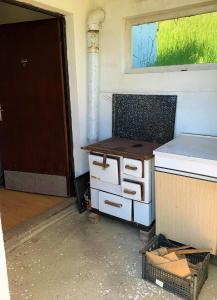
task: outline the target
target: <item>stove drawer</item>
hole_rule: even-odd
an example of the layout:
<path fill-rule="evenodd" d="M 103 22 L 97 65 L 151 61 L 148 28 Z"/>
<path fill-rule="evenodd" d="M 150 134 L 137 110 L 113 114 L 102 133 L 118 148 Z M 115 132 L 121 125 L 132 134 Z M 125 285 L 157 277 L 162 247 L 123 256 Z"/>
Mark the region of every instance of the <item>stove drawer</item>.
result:
<path fill-rule="evenodd" d="M 126 199 L 122 197 L 107 193 L 103 192 L 99 192 L 99 211 L 100 211 L 113 216 L 129 221 L 133 220 L 132 219 L 132 200 Z"/>
<path fill-rule="evenodd" d="M 123 161 L 123 170 L 124 174 L 130 175 L 135 177 L 142 178 L 143 176 L 143 165 L 142 161 L 133 159 L 124 158 Z"/>
<path fill-rule="evenodd" d="M 136 183 L 127 181 L 123 181 L 122 184 L 122 196 L 126 198 L 132 199 L 133 200 L 142 201 L 143 199 L 142 195 L 143 193 L 142 189 L 143 185 L 142 183 Z"/>
<path fill-rule="evenodd" d="M 105 182 L 117 185 L 119 185 L 119 158 L 106 158 L 106 162 L 103 162 L 103 156 L 90 154 L 89 156 L 89 160 L 90 174 L 91 178 L 99 180 Z"/>

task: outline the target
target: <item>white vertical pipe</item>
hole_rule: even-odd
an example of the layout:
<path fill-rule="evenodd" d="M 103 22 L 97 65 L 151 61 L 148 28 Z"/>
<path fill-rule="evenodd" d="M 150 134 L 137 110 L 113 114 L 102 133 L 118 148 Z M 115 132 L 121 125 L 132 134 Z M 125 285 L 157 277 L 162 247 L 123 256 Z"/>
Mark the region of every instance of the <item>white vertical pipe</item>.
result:
<path fill-rule="evenodd" d="M 105 17 L 105 13 L 102 9 L 98 9 L 90 13 L 88 20 L 88 73 L 87 71 L 88 79 L 88 137 L 88 143 L 95 143 L 98 139 L 98 135 L 99 103 L 99 34 L 100 26 L 103 21 Z"/>

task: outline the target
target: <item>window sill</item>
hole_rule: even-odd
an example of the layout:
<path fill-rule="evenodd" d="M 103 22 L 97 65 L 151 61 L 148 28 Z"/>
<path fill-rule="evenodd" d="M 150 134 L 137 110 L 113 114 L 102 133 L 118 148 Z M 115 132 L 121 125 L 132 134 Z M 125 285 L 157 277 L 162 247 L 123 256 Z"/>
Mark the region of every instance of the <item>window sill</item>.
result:
<path fill-rule="evenodd" d="M 156 67 L 136 68 L 128 68 L 125 70 L 125 74 L 135 74 L 154 73 L 158 73 L 177 72 L 195 71 L 210 70 L 217 70 L 217 63 L 211 63 L 209 64 L 194 64 L 184 65 L 168 66 Z"/>

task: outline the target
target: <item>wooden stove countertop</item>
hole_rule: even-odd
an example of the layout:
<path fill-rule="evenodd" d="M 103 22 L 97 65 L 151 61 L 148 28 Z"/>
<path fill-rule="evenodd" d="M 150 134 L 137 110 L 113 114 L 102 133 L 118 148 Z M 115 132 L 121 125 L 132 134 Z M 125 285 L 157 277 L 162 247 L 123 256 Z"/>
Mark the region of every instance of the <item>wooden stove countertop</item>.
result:
<path fill-rule="evenodd" d="M 114 137 L 94 144 L 92 144 L 81 148 L 88 151 L 101 153 L 109 155 L 114 155 L 121 156 L 134 159 L 144 160 L 148 160 L 152 158 L 153 156 L 153 151 L 159 147 L 161 146 L 161 145 L 157 143 L 147 142 L 144 141 L 127 139 L 123 138 Z"/>

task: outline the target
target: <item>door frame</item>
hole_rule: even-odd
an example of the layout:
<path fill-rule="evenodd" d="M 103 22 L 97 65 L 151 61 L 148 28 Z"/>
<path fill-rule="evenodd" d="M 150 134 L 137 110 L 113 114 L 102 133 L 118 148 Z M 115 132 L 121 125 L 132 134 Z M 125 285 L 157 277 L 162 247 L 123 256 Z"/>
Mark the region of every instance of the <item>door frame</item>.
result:
<path fill-rule="evenodd" d="M 20 2 L 16 0 L 1 0 L 1 2 L 7 3 L 12 5 L 31 10 L 37 12 L 45 14 L 59 19 L 60 23 L 61 32 L 62 52 L 63 65 L 64 87 L 65 103 L 66 119 L 68 146 L 68 154 L 69 159 L 68 163 L 69 171 L 69 176 L 67 184 L 68 194 L 69 196 L 73 196 L 76 194 L 75 189 L 74 183 L 75 177 L 74 160 L 73 151 L 73 131 L 72 127 L 71 108 L 70 94 L 69 81 L 68 62 L 67 53 L 67 45 L 66 30 L 66 26 L 65 15 L 55 12 L 43 9 L 32 5 Z"/>

